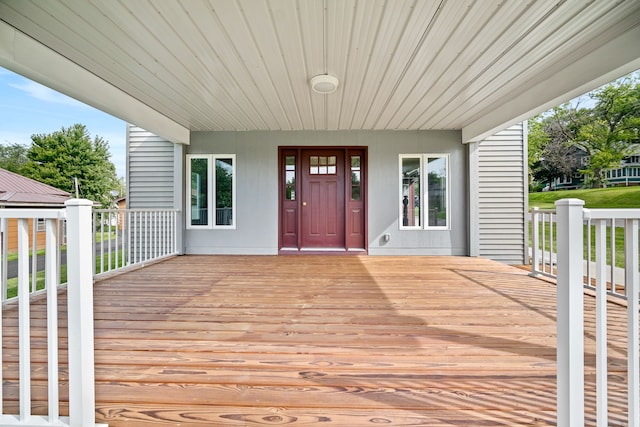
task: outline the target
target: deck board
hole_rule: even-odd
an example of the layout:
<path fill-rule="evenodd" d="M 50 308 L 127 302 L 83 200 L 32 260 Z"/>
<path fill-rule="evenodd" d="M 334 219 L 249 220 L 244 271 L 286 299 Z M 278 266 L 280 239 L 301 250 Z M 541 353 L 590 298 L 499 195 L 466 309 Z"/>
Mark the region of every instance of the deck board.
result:
<path fill-rule="evenodd" d="M 183 256 L 98 282 L 95 287 L 96 404 L 98 420 L 116 427 L 274 425 L 365 425 L 480 426 L 555 425 L 555 384 L 556 366 L 555 285 L 529 277 L 525 271 L 483 259 L 458 257 L 347 257 L 309 256 Z M 625 425 L 625 354 L 623 309 L 612 305 L 610 351 L 611 425 Z M 39 301 L 32 309 L 33 410 L 37 415 L 46 405 L 46 378 L 44 301 Z M 17 360 L 15 311 L 8 306 L 3 313 L 4 412 L 17 407 Z M 592 301 L 586 297 L 587 403 L 593 406 L 594 357 Z M 67 399 L 67 372 L 65 299 L 62 293 L 60 320 L 60 384 L 62 400 Z M 592 412 L 586 417 L 593 426 Z"/>

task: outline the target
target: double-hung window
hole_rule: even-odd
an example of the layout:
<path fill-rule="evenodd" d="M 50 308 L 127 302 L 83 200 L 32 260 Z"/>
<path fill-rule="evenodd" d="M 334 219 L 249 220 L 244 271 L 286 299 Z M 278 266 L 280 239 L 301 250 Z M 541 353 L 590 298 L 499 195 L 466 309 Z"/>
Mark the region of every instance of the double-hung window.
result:
<path fill-rule="evenodd" d="M 187 155 L 187 193 L 189 200 L 189 215 L 186 228 L 235 228 L 236 208 L 236 166 L 235 155 L 231 154 L 197 155 Z"/>
<path fill-rule="evenodd" d="M 450 229 L 450 204 L 449 161 L 449 154 L 402 154 L 399 158 L 400 180 L 399 221 L 401 230 L 430 229 Z"/>

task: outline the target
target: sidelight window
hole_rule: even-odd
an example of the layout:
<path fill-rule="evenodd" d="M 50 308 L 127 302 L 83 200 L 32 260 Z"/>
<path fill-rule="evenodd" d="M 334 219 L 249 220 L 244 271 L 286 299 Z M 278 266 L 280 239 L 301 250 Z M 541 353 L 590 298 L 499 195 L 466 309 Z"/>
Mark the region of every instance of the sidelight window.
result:
<path fill-rule="evenodd" d="M 219 155 L 187 155 L 188 192 L 190 211 L 190 216 L 187 224 L 188 228 L 235 228 L 236 184 L 235 161 L 235 155 Z"/>
<path fill-rule="evenodd" d="M 400 155 L 399 163 L 400 171 L 400 193 L 399 208 L 400 214 L 399 221 L 401 229 L 448 229 L 450 225 L 449 193 L 450 189 L 449 178 L 449 154 L 417 154 L 415 155 Z"/>

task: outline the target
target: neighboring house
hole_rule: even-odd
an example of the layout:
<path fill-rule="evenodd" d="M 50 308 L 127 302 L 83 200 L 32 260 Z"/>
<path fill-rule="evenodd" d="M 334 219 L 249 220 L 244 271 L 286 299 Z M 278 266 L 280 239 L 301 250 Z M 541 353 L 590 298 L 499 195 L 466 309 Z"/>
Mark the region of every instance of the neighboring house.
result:
<path fill-rule="evenodd" d="M 121 197 L 115 200 L 115 204 L 117 209 L 122 210 L 127 209 L 126 197 Z"/>
<path fill-rule="evenodd" d="M 615 168 L 605 171 L 603 182 L 606 186 L 627 186 L 640 185 L 640 155 L 631 155 L 623 160 L 619 168 Z M 577 172 L 573 175 L 554 179 L 550 186 L 549 190 L 565 190 L 581 188 L 585 186 L 584 182 L 585 178 L 584 174 Z M 580 159 L 580 168 L 583 168 L 588 163 L 589 157 L 584 150 L 580 150 L 576 154 Z"/>
<path fill-rule="evenodd" d="M 57 207 L 64 207 L 64 202 L 72 197 L 66 192 L 53 187 L 11 172 L 4 169 L 0 169 L 0 209 L 5 208 L 22 208 L 37 209 Z M 17 237 L 17 221 L 14 220 L 2 225 L 2 233 L 6 233 L 6 249 L 9 253 L 17 251 L 18 246 Z M 36 238 L 38 250 L 44 248 L 45 241 L 44 236 L 44 222 L 38 221 L 36 228 L 37 232 Z M 33 232 L 29 232 L 29 237 L 30 245 L 32 245 L 33 237 Z M 28 229 L 33 230 L 33 225 L 30 220 Z"/>

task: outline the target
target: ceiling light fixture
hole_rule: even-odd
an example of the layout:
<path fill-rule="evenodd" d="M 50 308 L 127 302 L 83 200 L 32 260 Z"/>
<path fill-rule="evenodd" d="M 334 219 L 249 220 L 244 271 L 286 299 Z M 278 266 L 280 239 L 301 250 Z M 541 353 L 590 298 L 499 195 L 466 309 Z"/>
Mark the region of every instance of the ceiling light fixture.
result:
<path fill-rule="evenodd" d="M 327 74 L 323 74 L 314 76 L 310 81 L 312 89 L 317 93 L 324 94 L 328 94 L 333 92 L 337 89 L 339 82 L 336 76 Z"/>

